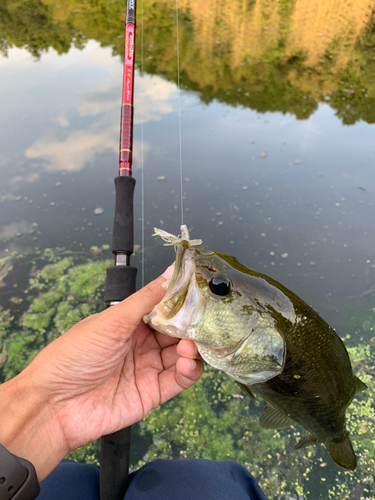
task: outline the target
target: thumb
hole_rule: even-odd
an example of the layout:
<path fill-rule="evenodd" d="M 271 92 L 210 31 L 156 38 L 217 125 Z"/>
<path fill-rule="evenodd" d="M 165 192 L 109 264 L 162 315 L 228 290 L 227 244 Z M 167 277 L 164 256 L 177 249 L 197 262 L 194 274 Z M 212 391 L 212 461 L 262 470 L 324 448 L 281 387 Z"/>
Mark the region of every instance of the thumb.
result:
<path fill-rule="evenodd" d="M 137 326 L 141 323 L 143 316 L 147 314 L 161 301 L 165 294 L 165 290 L 160 286 L 168 279 L 170 279 L 173 273 L 173 264 L 159 277 L 142 288 L 120 303 L 114 306 L 107 311 L 111 313 L 112 319 L 120 321 L 126 320 L 127 325 Z"/>

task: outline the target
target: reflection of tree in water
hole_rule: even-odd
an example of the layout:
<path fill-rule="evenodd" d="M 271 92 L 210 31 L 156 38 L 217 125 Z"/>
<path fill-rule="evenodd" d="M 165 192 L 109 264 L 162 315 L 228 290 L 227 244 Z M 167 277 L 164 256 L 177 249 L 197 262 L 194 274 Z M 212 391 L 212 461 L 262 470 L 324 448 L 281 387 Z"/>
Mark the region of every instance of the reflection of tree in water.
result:
<path fill-rule="evenodd" d="M 337 74 L 357 59 L 353 55 L 353 49 L 369 29 L 373 16 L 374 4 L 373 0 L 329 0 L 325 1 L 315 0 L 306 1 L 297 0 L 291 19 L 291 30 L 288 37 L 287 54 L 292 55 L 299 50 L 305 55 L 305 65 L 318 71 L 323 71 L 325 79 L 320 78 L 320 87 L 324 95 L 336 89 L 337 85 Z M 311 92 L 316 82 L 316 77 L 302 82 L 303 88 L 306 92 Z M 291 75 L 293 83 L 296 79 Z"/>
<path fill-rule="evenodd" d="M 230 2 L 226 0 L 179 0 L 181 79 L 184 88 L 197 91 L 205 103 L 215 99 L 233 105 L 242 105 L 262 112 L 273 111 L 290 112 L 300 119 L 308 118 L 320 102 L 327 101 L 337 112 L 343 123 L 350 124 L 362 119 L 370 123 L 375 123 L 375 91 L 374 82 L 375 66 L 373 47 L 375 43 L 372 24 L 375 0 L 240 0 Z M 4 53 L 12 45 L 26 47 L 35 57 L 51 46 L 60 53 L 67 52 L 72 44 L 80 48 L 87 39 L 96 39 L 104 46 L 112 46 L 115 53 L 123 54 L 123 23 L 125 16 L 125 3 L 105 0 L 7 0 L 0 5 L 0 48 Z M 175 0 L 144 0 L 145 71 L 173 81 L 177 80 L 175 9 Z"/>
<path fill-rule="evenodd" d="M 371 21 L 374 4 L 373 0 L 297 0 L 291 18 L 291 31 L 288 37 L 288 53 L 292 54 L 299 50 L 303 51 L 306 55 L 306 64 L 311 67 L 319 66 L 324 60 L 326 53 L 334 47 L 335 55 L 339 58 L 338 63 L 344 66 L 349 62 L 351 49 L 367 29 Z"/>
<path fill-rule="evenodd" d="M 374 0 L 315 0 L 311 1 L 301 0 L 294 2 L 266 0 L 228 2 L 224 0 L 209 0 L 203 4 L 198 0 L 180 0 L 182 31 L 180 35 L 182 82 L 185 88 L 199 91 L 203 100 L 209 102 L 214 99 L 234 105 L 242 105 L 262 112 L 269 111 L 289 112 L 301 119 L 308 117 L 322 100 L 330 103 L 345 124 L 350 124 L 362 118 L 371 123 L 375 121 L 375 96 L 374 81 L 375 65 L 373 58 L 371 24 L 374 6 Z M 159 44 L 154 44 L 155 28 L 151 28 L 153 18 L 157 17 L 157 8 L 167 12 L 170 2 L 149 3 L 150 22 L 146 26 L 146 71 L 161 75 L 176 81 L 175 48 L 168 42 L 176 37 L 171 4 L 169 19 L 163 26 L 167 41 L 161 39 Z"/>

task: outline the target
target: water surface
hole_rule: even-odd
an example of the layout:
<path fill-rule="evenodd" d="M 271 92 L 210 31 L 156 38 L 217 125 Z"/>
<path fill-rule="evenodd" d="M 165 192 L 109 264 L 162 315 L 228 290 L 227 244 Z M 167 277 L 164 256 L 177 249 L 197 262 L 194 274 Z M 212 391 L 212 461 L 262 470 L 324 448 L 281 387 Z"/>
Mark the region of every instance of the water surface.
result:
<path fill-rule="evenodd" d="M 205 247 L 236 256 L 240 261 L 277 279 L 311 304 L 351 346 L 374 345 L 373 294 L 362 295 L 375 285 L 374 174 L 375 71 L 374 2 L 369 0 L 353 1 L 237 2 L 184 0 L 179 3 L 180 91 L 177 86 L 176 33 L 175 3 L 171 1 L 144 1 L 143 55 L 139 22 L 135 92 L 134 176 L 137 180 L 135 206 L 135 242 L 138 248 L 131 262 L 139 268 L 139 287 L 142 281 L 142 259 L 144 255 L 144 283 L 159 275 L 175 256 L 151 235 L 155 226 L 177 234 L 181 223 L 179 117 L 179 97 L 181 106 L 183 215 L 193 238 L 202 238 Z M 15 251 L 32 254 L 37 249 L 63 247 L 69 250 L 89 252 L 90 247 L 110 244 L 114 202 L 113 178 L 117 175 L 119 122 L 122 71 L 124 6 L 111 1 L 87 2 L 60 0 L 54 3 L 37 0 L 30 2 L 5 2 L 0 11 L 3 56 L 0 60 L 0 260 Z M 10 300 L 29 286 L 23 271 L 9 260 L 0 265 L 0 305 L 21 312 Z M 356 481 L 369 481 L 374 461 L 362 455 L 362 468 L 348 489 L 357 498 L 374 498 L 375 491 L 354 490 Z M 311 491 L 312 498 L 344 497 L 332 489 L 338 480 L 338 469 L 330 464 L 326 484 Z M 142 245 L 142 210 L 144 214 L 144 249 Z M 320 478 L 323 470 L 316 465 L 316 477 Z M 309 498 L 307 486 L 299 496 Z M 363 421 L 373 428 L 373 420 Z"/>

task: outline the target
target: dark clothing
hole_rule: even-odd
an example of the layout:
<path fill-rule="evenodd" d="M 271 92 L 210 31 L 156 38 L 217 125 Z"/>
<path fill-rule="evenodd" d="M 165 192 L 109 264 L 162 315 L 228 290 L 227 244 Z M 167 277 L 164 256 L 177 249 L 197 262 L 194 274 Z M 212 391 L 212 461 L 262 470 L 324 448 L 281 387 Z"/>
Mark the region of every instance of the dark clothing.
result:
<path fill-rule="evenodd" d="M 130 482 L 124 500 L 266 500 L 265 496 L 253 477 L 241 466 L 232 461 L 217 462 L 201 459 L 175 461 L 171 460 L 157 460 L 130 474 Z M 36 500 L 99 500 L 99 468 L 93 465 L 76 463 L 64 459 L 46 479 L 41 482 L 41 492 Z"/>

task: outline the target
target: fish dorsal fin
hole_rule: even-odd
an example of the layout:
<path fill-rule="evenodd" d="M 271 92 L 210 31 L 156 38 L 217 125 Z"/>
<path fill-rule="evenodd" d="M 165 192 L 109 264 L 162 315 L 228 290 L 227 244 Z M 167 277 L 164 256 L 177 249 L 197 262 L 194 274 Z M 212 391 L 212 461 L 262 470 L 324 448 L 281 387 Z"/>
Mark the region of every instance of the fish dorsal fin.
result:
<path fill-rule="evenodd" d="M 332 459 L 340 466 L 353 471 L 356 467 L 356 457 L 349 437 L 347 437 L 340 442 L 325 442 L 324 444 Z"/>
<path fill-rule="evenodd" d="M 290 426 L 294 423 L 293 420 L 279 412 L 271 406 L 267 404 L 260 416 L 259 423 L 263 429 L 279 429 Z"/>
<path fill-rule="evenodd" d="M 355 377 L 355 384 L 356 394 L 367 389 L 368 388 L 366 384 L 361 381 L 358 377 Z"/>
<path fill-rule="evenodd" d="M 311 434 L 309 434 L 303 438 L 295 445 L 294 449 L 296 450 L 318 443 L 318 439 L 316 437 Z"/>
<path fill-rule="evenodd" d="M 239 382 L 237 382 L 238 385 L 242 390 L 244 392 L 248 395 L 253 399 L 255 400 L 256 399 L 254 393 L 250 390 L 249 386 L 246 385 Z"/>

